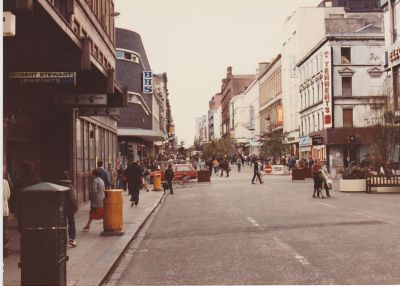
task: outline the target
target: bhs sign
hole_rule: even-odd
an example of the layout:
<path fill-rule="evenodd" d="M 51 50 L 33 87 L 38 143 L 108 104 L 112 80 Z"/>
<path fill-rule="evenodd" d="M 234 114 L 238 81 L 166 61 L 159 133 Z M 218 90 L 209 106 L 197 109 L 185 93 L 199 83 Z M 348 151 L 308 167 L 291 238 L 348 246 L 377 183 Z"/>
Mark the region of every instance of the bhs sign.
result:
<path fill-rule="evenodd" d="M 143 93 L 146 94 L 152 94 L 153 92 L 153 76 L 152 71 L 144 71 L 143 74 Z"/>

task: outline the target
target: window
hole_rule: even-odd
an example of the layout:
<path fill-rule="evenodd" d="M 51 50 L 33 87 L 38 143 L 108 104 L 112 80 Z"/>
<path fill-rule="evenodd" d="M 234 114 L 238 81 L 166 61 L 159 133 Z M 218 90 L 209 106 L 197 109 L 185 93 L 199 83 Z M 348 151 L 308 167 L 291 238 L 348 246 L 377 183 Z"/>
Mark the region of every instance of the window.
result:
<path fill-rule="evenodd" d="M 318 126 L 317 129 L 318 127 L 317 131 L 321 130 L 320 123 L 320 115 L 318 112 L 317 117 L 318 122 L 317 120 L 318 124 L 317 122 Z"/>
<path fill-rule="evenodd" d="M 351 62 L 351 48 L 349 47 L 342 47 L 341 50 L 341 63 L 344 64 L 350 64 Z"/>
<path fill-rule="evenodd" d="M 353 126 L 353 109 L 343 109 L 343 127 L 346 128 L 352 128 Z"/>
<path fill-rule="evenodd" d="M 352 78 L 350 77 L 342 77 L 342 96 L 352 96 Z"/>
<path fill-rule="evenodd" d="M 119 50 L 116 50 L 116 58 L 119 59 L 123 59 L 124 57 L 124 52 Z"/>

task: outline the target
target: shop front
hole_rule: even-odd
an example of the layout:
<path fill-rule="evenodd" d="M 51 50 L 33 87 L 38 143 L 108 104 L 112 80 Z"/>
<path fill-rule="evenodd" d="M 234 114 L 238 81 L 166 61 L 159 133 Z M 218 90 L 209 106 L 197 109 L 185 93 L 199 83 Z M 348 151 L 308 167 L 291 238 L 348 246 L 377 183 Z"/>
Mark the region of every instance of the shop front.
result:
<path fill-rule="evenodd" d="M 312 140 L 310 136 L 299 137 L 299 159 L 301 160 L 305 160 L 309 161 L 312 157 Z"/>
<path fill-rule="evenodd" d="M 14 182 L 22 173 L 22 165 L 27 160 L 34 165 L 35 174 L 45 181 L 59 180 L 64 169 L 68 171 L 78 191 L 78 199 L 80 203 L 87 201 L 90 188 L 91 173 L 97 160 L 103 160 L 106 164 L 111 162 L 115 168 L 116 148 L 117 119 L 108 108 L 122 106 L 124 99 L 122 88 L 113 80 L 113 70 L 106 62 L 100 63 L 91 54 L 90 45 L 73 32 L 72 28 L 66 25 L 60 30 L 60 22 L 65 23 L 49 1 L 33 1 L 32 10 L 12 10 L 16 17 L 16 36 L 4 38 L 4 68 L 3 79 L 4 85 L 3 140 L 4 144 L 3 153 L 4 161 Z M 13 4 L 7 8 L 14 9 Z M 86 115 L 82 115 L 83 110 Z"/>

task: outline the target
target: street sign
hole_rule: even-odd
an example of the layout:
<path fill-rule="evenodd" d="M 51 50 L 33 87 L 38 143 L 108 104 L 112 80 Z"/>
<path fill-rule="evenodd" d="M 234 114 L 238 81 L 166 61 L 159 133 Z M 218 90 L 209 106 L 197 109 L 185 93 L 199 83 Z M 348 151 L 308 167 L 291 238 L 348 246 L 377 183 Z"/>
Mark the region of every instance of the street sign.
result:
<path fill-rule="evenodd" d="M 83 106 L 90 106 L 94 105 L 99 106 L 103 106 L 107 105 L 107 94 L 75 94 L 77 95 L 69 94 L 65 94 L 63 95 L 56 95 L 55 100 L 56 105 L 62 105 Z"/>
<path fill-rule="evenodd" d="M 113 108 L 101 107 L 97 108 L 93 107 L 94 108 L 88 107 L 90 108 L 79 108 L 79 116 L 119 116 L 120 114 L 120 108 Z"/>

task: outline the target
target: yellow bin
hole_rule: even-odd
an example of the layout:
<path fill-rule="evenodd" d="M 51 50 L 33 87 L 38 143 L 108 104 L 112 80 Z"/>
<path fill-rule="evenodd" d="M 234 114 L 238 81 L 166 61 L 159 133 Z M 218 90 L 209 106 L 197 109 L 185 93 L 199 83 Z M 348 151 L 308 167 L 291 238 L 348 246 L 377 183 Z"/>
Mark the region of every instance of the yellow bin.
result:
<path fill-rule="evenodd" d="M 124 190 L 118 189 L 110 189 L 105 191 L 104 208 L 104 212 L 103 227 L 104 231 L 100 234 L 105 235 L 124 235 L 123 225 L 124 227 L 123 214 L 123 204 L 122 191 Z"/>
<path fill-rule="evenodd" d="M 153 191 L 160 191 L 162 190 L 161 181 L 161 173 L 157 173 L 159 172 L 155 173 L 154 172 L 153 185 Z"/>

